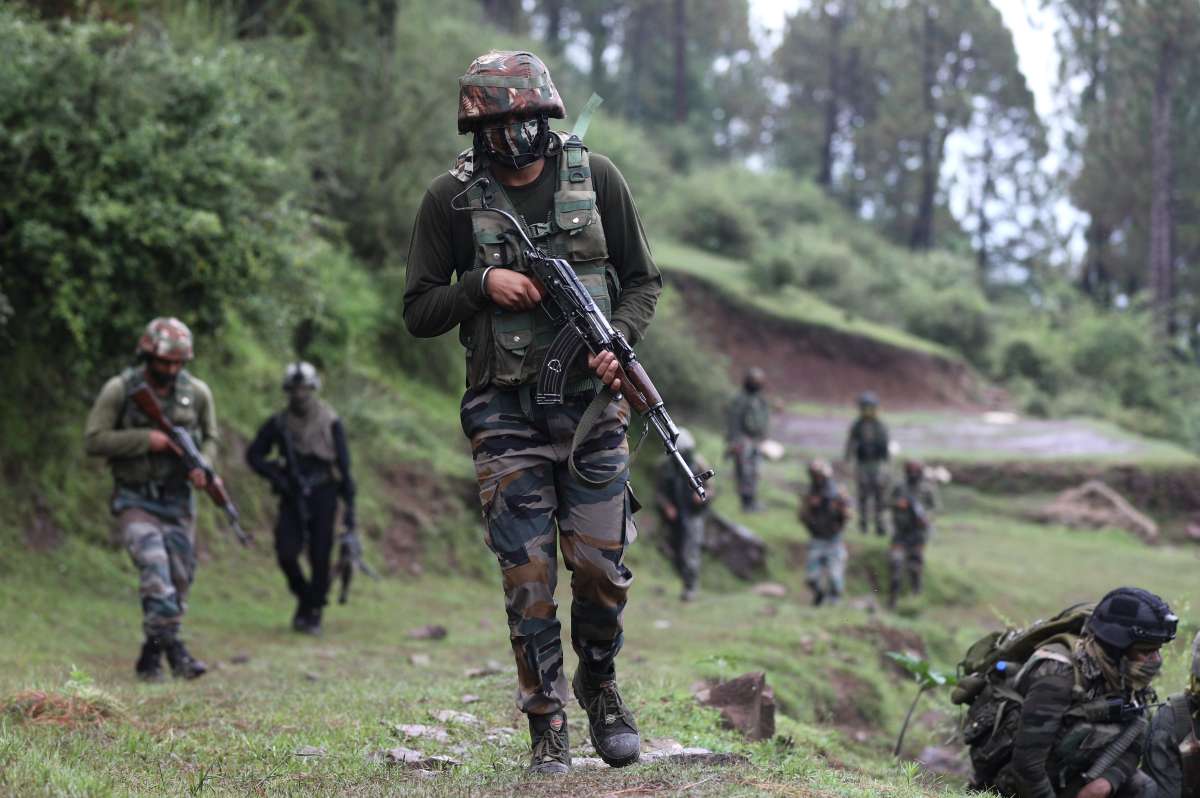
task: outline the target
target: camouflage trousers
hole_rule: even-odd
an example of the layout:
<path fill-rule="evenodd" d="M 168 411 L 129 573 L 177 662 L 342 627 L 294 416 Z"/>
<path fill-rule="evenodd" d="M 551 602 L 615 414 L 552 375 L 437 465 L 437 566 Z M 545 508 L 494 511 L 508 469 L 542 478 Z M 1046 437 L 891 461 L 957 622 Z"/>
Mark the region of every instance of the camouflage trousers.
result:
<path fill-rule="evenodd" d="M 731 448 L 734 463 L 738 494 L 742 501 L 744 509 L 753 506 L 757 496 L 761 452 L 757 442 L 749 438 L 740 438 Z"/>
<path fill-rule="evenodd" d="M 568 697 L 555 592 L 557 581 L 557 549 L 561 546 L 564 563 L 571 574 L 571 642 L 581 664 L 597 676 L 610 674 L 623 641 L 622 614 L 633 575 L 623 562 L 624 547 L 636 538 L 627 488 L 629 451 L 626 434 L 631 412 L 626 401 L 611 402 L 575 455 L 576 468 L 585 479 L 595 482 L 613 480 L 601 487 L 584 483 L 571 472 L 568 464 L 573 436 L 592 395 L 570 396 L 562 407 L 541 407 L 521 398 L 522 391 L 491 388 L 467 391 L 461 405 L 461 427 L 471 443 L 486 531 L 485 541 L 501 566 L 510 639 L 517 666 L 517 706 L 528 714 L 547 714 L 561 709 Z"/>
<path fill-rule="evenodd" d="M 671 524 L 671 547 L 675 568 L 683 583 L 685 589 L 693 589 L 697 587 L 701 564 L 705 528 L 706 514 L 701 513 L 681 517 Z"/>
<path fill-rule="evenodd" d="M 812 538 L 808 543 L 806 562 L 806 582 L 814 592 L 837 598 L 844 594 L 845 571 L 847 560 L 847 550 L 840 534 L 832 539 Z"/>
<path fill-rule="evenodd" d="M 856 493 L 860 531 L 865 535 L 868 531 L 868 518 L 873 518 L 876 535 L 885 535 L 884 517 L 885 497 L 888 481 L 885 463 L 876 461 L 859 461 L 856 470 Z"/>
<path fill-rule="evenodd" d="M 127 508 L 118 513 L 117 520 L 123 542 L 140 574 L 139 590 L 143 612 L 143 629 L 147 637 L 172 637 L 177 635 L 186 607 L 186 598 L 196 570 L 194 518 L 188 517 L 166 519 L 140 508 Z"/>
<path fill-rule="evenodd" d="M 906 536 L 897 536 L 892 539 L 889 551 L 890 599 L 893 605 L 901 592 L 903 577 L 907 576 L 913 595 L 921 592 L 924 563 L 925 538 Z"/>

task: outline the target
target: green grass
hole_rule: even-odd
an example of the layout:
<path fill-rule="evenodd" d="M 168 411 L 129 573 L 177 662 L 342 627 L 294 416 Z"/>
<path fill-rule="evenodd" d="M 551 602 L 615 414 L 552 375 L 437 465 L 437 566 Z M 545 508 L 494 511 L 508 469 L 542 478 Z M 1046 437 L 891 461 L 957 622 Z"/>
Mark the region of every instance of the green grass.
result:
<path fill-rule="evenodd" d="M 311 795 L 582 793 L 651 789 L 710 795 L 960 795 L 951 782 L 940 788 L 887 755 L 913 687 L 883 656 L 886 651 L 916 643 L 938 667 L 951 668 L 967 643 L 1005 618 L 1025 620 L 1129 582 L 1162 592 L 1185 618 L 1185 639 L 1195 627 L 1188 598 L 1194 587 L 1194 555 L 1178 549 L 1142 547 L 1118 532 L 1082 533 L 1026 525 L 1004 515 L 1003 504 L 964 490 L 952 490 L 929 555 L 929 590 L 891 615 L 848 606 L 827 613 L 808 607 L 795 545 L 805 539 L 794 520 L 794 496 L 772 471 L 763 515 L 741 516 L 728 493 L 717 500 L 721 510 L 755 528 L 772 547 L 768 578 L 788 586 L 784 601 L 758 597 L 712 562 L 706 563 L 702 598 L 693 605 L 678 605 L 675 580 L 652 546 L 651 520 L 643 519 L 646 535 L 629 553 L 637 579 L 626 614 L 627 646 L 621 660 L 622 682 L 646 737 L 747 754 L 750 768 L 640 766 L 620 772 L 579 770 L 565 782 L 529 781 L 521 774 L 527 745 L 522 719 L 512 706 L 512 673 L 472 679 L 464 671 L 492 659 L 511 665 L 495 568 L 480 580 L 449 573 L 358 583 L 349 607 L 330 607 L 324 639 L 298 638 L 286 629 L 291 604 L 265 550 L 243 554 L 213 540 L 213 560 L 202 564 L 187 623 L 193 650 L 218 667 L 199 682 L 144 686 L 131 677 L 139 637 L 135 574 L 124 553 L 72 539 L 48 555 L 11 547 L 0 568 L 0 638 L 0 696 L 32 688 L 62 690 L 76 668 L 92 676 L 97 687 L 127 709 L 124 715 L 93 726 L 70 730 L 0 715 L 0 795 L 296 794 Z M 779 739 L 747 744 L 690 698 L 694 681 L 765 669 L 779 701 Z M 448 726 L 449 742 L 408 741 L 408 746 L 461 759 L 463 766 L 430 780 L 369 760 L 370 753 L 405 743 L 390 729 L 396 723 L 431 723 L 431 711 L 461 709 L 480 717 L 481 726 Z M 946 738 L 956 718 L 944 695 L 929 696 L 905 750 L 910 754 Z M 851 593 L 864 598 L 884 566 L 884 543 L 852 535 Z M 410 641 L 407 630 L 426 623 L 443 623 L 451 631 L 444 642 Z M 1164 691 L 1182 686 L 1185 668 L 1181 644 L 1169 656 Z M 481 729 L 516 727 L 517 735 L 483 743 Z M 577 708 L 570 713 L 576 747 L 586 737 Z M 325 749 L 320 758 L 295 755 L 305 745 Z M 428 667 L 412 664 L 410 654 L 428 654 Z M 466 692 L 481 696 L 479 703 L 461 704 Z M 478 545 L 476 566 L 491 559 Z"/>
<path fill-rule="evenodd" d="M 723 290 L 727 296 L 755 310 L 780 318 L 829 328 L 837 331 L 867 338 L 892 346 L 926 353 L 957 362 L 962 360 L 960 356 L 947 348 L 889 326 L 872 322 L 828 303 L 810 292 L 791 286 L 767 294 L 756 290 L 743 263 L 676 242 L 659 236 L 654 243 L 656 263 L 668 273 L 675 271 L 704 281 Z"/>

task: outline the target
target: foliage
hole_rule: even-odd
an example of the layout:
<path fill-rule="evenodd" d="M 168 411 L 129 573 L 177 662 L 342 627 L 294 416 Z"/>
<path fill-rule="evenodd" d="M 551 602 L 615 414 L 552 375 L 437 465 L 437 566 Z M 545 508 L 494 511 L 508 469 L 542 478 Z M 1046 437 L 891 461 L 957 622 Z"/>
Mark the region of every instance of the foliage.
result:
<path fill-rule="evenodd" d="M 0 33 L 10 54 L 0 62 L 0 177 L 8 189 L 0 200 L 0 262 L 5 263 L 0 290 L 14 310 L 8 327 L 8 348 L 31 347 L 51 358 L 71 363 L 79 376 L 129 350 L 140 329 L 152 315 L 179 315 L 202 334 L 219 327 L 229 306 L 263 288 L 287 264 L 284 243 L 298 217 L 290 199 L 300 162 L 289 159 L 288 121 L 294 109 L 287 81 L 269 58 L 247 47 L 180 52 L 168 38 L 131 34 L 127 28 L 105 23 L 63 23 L 57 32 L 0 9 Z"/>

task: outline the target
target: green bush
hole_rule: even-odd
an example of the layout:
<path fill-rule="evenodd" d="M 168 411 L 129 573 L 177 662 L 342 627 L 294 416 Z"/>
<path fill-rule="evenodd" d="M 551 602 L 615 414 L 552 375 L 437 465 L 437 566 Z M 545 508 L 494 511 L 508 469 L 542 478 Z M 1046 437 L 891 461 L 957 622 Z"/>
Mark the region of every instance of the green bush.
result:
<path fill-rule="evenodd" d="M 976 288 L 963 286 L 925 293 L 911 292 L 908 299 L 906 330 L 960 352 L 970 361 L 979 366 L 986 365 L 993 331 L 986 300 Z"/>
<path fill-rule="evenodd" d="M 854 255 L 844 244 L 831 237 L 825 228 L 814 225 L 804 225 L 791 228 L 762 247 L 751 263 L 751 269 L 761 287 L 771 291 L 791 284 L 828 297 L 835 297 L 845 281 L 853 282 L 856 265 Z"/>
<path fill-rule="evenodd" d="M 750 258 L 763 241 L 764 232 L 750 208 L 725 192 L 716 190 L 710 176 L 690 178 L 680 181 L 666 193 L 666 198 L 650 218 L 658 222 L 673 237 L 685 243 L 711 252 L 736 258 Z"/>
<path fill-rule="evenodd" d="M 151 315 L 179 315 L 201 332 L 219 327 L 228 306 L 263 287 L 286 264 L 283 243 L 298 220 L 288 201 L 293 176 L 288 160 L 289 85 L 273 61 L 244 47 L 182 54 L 163 38 L 130 35 L 126 28 L 102 23 L 64 24 L 56 31 L 0 9 L 0 39 L 6 44 L 0 63 L 0 198 L 0 261 L 6 264 L 0 288 L 14 309 L 8 344 L 28 345 L 72 366 L 81 375 L 129 350 L 136 335 Z"/>

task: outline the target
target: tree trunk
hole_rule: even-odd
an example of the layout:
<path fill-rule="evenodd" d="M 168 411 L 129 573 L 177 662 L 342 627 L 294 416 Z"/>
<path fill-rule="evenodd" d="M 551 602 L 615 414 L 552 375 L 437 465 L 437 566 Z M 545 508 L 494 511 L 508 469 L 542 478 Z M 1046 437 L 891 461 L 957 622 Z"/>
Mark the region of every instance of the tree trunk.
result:
<path fill-rule="evenodd" d="M 687 84 L 687 33 L 686 0 L 674 0 L 674 118 L 677 125 L 686 122 L 688 113 Z"/>
<path fill-rule="evenodd" d="M 922 60 L 922 95 L 927 127 L 921 139 L 920 156 L 920 181 L 917 214 L 912 226 L 909 243 L 911 249 L 928 249 L 932 245 L 934 208 L 940 161 L 934 158 L 935 138 L 938 134 L 936 127 L 936 100 L 934 96 L 936 77 L 936 68 L 934 55 L 936 30 L 931 10 L 926 7 L 923 22 Z"/>
<path fill-rule="evenodd" d="M 561 55 L 563 51 L 562 22 L 563 0 L 543 0 L 542 6 L 546 21 L 546 29 L 545 38 L 548 50 L 552 55 L 557 56 Z"/>
<path fill-rule="evenodd" d="M 834 142 L 838 129 L 841 101 L 841 89 L 843 84 L 840 46 L 842 31 L 845 23 L 844 10 L 832 15 L 825 6 L 821 11 L 827 22 L 830 37 L 828 67 L 827 94 L 824 111 L 824 130 L 821 144 L 820 163 L 817 182 L 828 191 L 832 187 L 833 155 Z"/>
<path fill-rule="evenodd" d="M 626 21 L 624 48 L 628 59 L 628 70 L 626 78 L 626 113 L 631 120 L 640 121 L 643 114 L 641 91 L 647 45 L 650 32 L 646 23 L 650 7 L 641 3 L 633 9 Z"/>
<path fill-rule="evenodd" d="M 977 211 L 977 234 L 979 238 L 979 243 L 976 256 L 980 282 L 986 287 L 989 280 L 990 265 L 987 239 L 991 229 L 991 224 L 987 214 L 987 203 L 995 192 L 995 183 L 993 174 L 994 164 L 994 148 L 990 135 L 984 141 L 984 150 L 981 160 L 983 172 L 983 181 Z"/>
<path fill-rule="evenodd" d="M 1165 343 L 1174 332 L 1173 316 L 1174 296 L 1172 250 L 1171 174 L 1172 170 L 1171 127 L 1175 57 L 1172 43 L 1169 39 L 1160 46 L 1152 105 L 1151 132 L 1151 149 L 1152 153 L 1150 227 L 1148 260 L 1153 298 L 1153 308 L 1156 332 Z"/>

